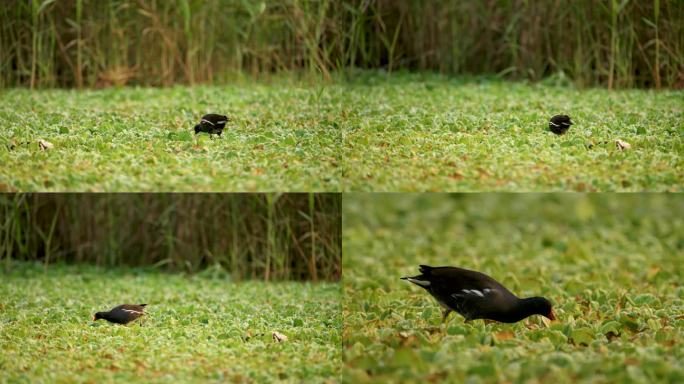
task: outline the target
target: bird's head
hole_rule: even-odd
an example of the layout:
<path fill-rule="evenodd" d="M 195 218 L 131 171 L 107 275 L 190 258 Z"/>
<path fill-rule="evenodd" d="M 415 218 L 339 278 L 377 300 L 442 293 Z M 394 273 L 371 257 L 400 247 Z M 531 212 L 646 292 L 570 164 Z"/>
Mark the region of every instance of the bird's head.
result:
<path fill-rule="evenodd" d="M 98 312 L 94 314 L 93 317 L 92 321 L 96 321 L 103 318 L 102 313 L 103 312 Z"/>
<path fill-rule="evenodd" d="M 194 130 L 195 134 L 198 134 L 200 131 L 200 125 L 198 124 L 194 126 Z"/>
<path fill-rule="evenodd" d="M 549 300 L 543 297 L 534 297 L 533 300 L 533 309 L 535 314 L 541 315 L 551 320 L 557 320 L 553 311 L 552 304 Z"/>

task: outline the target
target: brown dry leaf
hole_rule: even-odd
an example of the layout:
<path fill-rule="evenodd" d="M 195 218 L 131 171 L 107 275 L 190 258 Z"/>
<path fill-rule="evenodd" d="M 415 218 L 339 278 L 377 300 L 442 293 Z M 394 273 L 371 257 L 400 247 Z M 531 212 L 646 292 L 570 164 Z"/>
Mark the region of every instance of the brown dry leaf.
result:
<path fill-rule="evenodd" d="M 44 150 L 48 150 L 53 148 L 54 146 L 53 144 L 45 140 L 40 139 L 38 142 L 40 149 Z"/>
<path fill-rule="evenodd" d="M 181 120 L 181 118 L 177 117 L 174 119 L 174 123 L 177 128 L 183 128 L 186 124 L 185 125 L 185 121 Z"/>
<path fill-rule="evenodd" d="M 636 359 L 632 358 L 626 358 L 624 362 L 625 365 L 640 365 L 640 361 Z"/>
<path fill-rule="evenodd" d="M 464 178 L 464 177 L 461 173 L 457 172 L 455 172 L 448 176 L 455 180 L 460 180 Z"/>
<path fill-rule="evenodd" d="M 617 149 L 622 150 L 630 149 L 631 147 L 632 146 L 628 143 L 619 139 L 615 141 L 615 146 L 616 144 Z"/>
<path fill-rule="evenodd" d="M 281 342 L 287 341 L 288 337 L 276 331 L 273 331 L 272 333 L 272 337 L 274 341 Z"/>
<path fill-rule="evenodd" d="M 433 373 L 426 376 L 426 380 L 429 382 L 435 382 L 439 383 L 444 381 L 448 376 L 448 373 L 445 371 L 438 371 L 440 372 Z"/>
<path fill-rule="evenodd" d="M 649 280 L 653 278 L 659 273 L 660 269 L 659 267 L 655 266 L 653 267 L 652 267 L 648 270 L 647 277 Z"/>
<path fill-rule="evenodd" d="M 512 332 L 508 331 L 500 331 L 502 332 L 497 332 L 493 334 L 493 337 L 497 340 L 501 341 L 511 339 L 515 337 L 515 336 Z"/>

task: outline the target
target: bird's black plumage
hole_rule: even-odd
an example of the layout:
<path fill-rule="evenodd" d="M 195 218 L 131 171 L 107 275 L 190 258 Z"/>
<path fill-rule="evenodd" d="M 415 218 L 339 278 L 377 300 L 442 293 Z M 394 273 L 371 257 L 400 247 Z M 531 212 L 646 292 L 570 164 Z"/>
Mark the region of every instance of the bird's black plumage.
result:
<path fill-rule="evenodd" d="M 444 308 L 443 315 L 445 321 L 450 312 L 454 311 L 460 314 L 468 321 L 478 319 L 492 320 L 507 323 L 513 323 L 535 314 L 543 315 L 551 320 L 555 319 L 550 301 L 543 297 L 519 298 L 494 279 L 482 273 L 455 267 L 433 267 L 421 264 L 420 269 L 421 274 L 416 276 L 403 278 L 427 290 L 439 303 Z"/>
<path fill-rule="evenodd" d="M 105 312 L 96 312 L 93 318 L 93 321 L 103 319 L 113 323 L 122 324 L 126 324 L 137 319 L 145 314 L 144 309 L 147 304 L 124 304 L 113 308 L 109 311 Z"/>
<path fill-rule="evenodd" d="M 549 124 L 549 129 L 554 133 L 560 135 L 566 133 L 569 128 L 574 124 L 569 116 L 565 115 L 555 115 L 550 119 Z"/>
<path fill-rule="evenodd" d="M 194 126 L 195 135 L 201 132 L 218 135 L 220 137 L 224 128 L 226 124 L 229 120 L 227 116 L 223 115 L 215 114 L 207 114 L 202 117 L 200 123 Z"/>

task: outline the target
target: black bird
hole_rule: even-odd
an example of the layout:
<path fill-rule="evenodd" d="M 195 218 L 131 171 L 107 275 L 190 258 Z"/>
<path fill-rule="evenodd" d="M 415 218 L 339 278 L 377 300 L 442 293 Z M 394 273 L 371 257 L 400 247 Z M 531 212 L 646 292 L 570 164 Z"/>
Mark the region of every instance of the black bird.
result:
<path fill-rule="evenodd" d="M 443 308 L 443 323 L 451 311 L 459 313 L 468 321 L 479 319 L 492 320 L 505 323 L 515 323 L 529 316 L 537 314 L 555 320 L 551 302 L 544 297 L 519 298 L 494 279 L 482 273 L 455 267 L 433 267 L 421 264 L 420 269 L 421 275 L 403 278 L 427 290 L 439 303 Z"/>
<path fill-rule="evenodd" d="M 215 114 L 205 114 L 201 119 L 200 123 L 194 126 L 195 135 L 201 132 L 205 132 L 210 134 L 215 134 L 220 137 L 224 128 L 226 124 L 229 120 L 227 116 L 223 115 Z"/>
<path fill-rule="evenodd" d="M 567 132 L 567 131 L 573 123 L 570 117 L 566 115 L 555 115 L 550 119 L 549 123 L 549 127 L 552 132 L 558 135 L 561 135 Z"/>
<path fill-rule="evenodd" d="M 136 305 L 132 304 L 124 304 L 113 308 L 109 311 L 105 312 L 97 312 L 93 317 L 93 321 L 96 321 L 100 319 L 104 319 L 110 322 L 120 324 L 126 324 L 139 318 L 144 315 L 144 307 L 148 304 L 140 304 Z"/>

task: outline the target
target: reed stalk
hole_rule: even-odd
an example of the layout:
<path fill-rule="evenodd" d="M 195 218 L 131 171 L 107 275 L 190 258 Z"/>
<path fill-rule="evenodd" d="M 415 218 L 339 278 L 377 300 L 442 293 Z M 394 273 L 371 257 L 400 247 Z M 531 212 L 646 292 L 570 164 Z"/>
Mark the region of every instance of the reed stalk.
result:
<path fill-rule="evenodd" d="M 335 281 L 341 276 L 341 212 L 340 194 L 30 194 L 0 194 L 0 256 L 7 270 L 13 261 L 35 261 L 43 263 L 46 268 L 55 263 L 89 263 L 101 266 L 145 266 L 171 271 L 194 273 L 210 267 L 219 268 L 237 279 Z"/>

